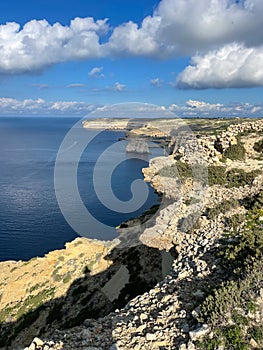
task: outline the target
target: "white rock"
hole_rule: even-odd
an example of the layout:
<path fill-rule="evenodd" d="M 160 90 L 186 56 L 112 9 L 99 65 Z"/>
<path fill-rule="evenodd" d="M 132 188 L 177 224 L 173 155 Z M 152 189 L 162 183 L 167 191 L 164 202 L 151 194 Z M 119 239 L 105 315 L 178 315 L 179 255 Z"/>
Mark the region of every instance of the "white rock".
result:
<path fill-rule="evenodd" d="M 193 341 L 208 334 L 209 332 L 210 334 L 211 329 L 207 324 L 203 324 L 205 325 L 201 325 L 203 326 L 193 331 L 189 332 L 189 335 L 190 337 Z"/>
<path fill-rule="evenodd" d="M 28 348 L 28 350 L 35 350 L 36 348 L 36 347 L 35 343 L 32 343 Z"/>
<path fill-rule="evenodd" d="M 143 321 L 149 318 L 148 317 L 146 314 L 144 314 L 143 312 L 140 316 L 140 320 Z"/>
<path fill-rule="evenodd" d="M 194 344 L 190 341 L 188 343 L 187 350 L 195 350 L 196 348 Z"/>
<path fill-rule="evenodd" d="M 152 341 L 156 340 L 156 335 L 152 333 L 147 333 L 146 336 L 146 340 L 148 341 Z"/>

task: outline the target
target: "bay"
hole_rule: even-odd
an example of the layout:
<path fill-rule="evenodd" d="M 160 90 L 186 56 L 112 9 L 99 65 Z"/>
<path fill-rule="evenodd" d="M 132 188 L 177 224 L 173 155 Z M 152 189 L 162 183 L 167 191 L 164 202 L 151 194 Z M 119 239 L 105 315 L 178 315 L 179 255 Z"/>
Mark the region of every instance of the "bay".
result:
<path fill-rule="evenodd" d="M 57 153 L 64 138 L 74 125 L 78 122 L 75 128 L 74 140 L 66 162 L 62 165 L 65 176 L 76 160 L 70 158 L 78 148 L 78 139 L 85 138 L 89 141 L 78 163 L 77 183 L 81 198 L 88 211 L 98 222 L 108 226 L 105 230 L 85 222 L 87 229 L 87 236 L 91 238 L 110 240 L 117 237 L 116 226 L 125 220 L 139 215 L 156 203 L 158 199 L 152 188 L 148 185 L 149 192 L 146 202 L 139 208 L 132 212 L 126 213 L 121 213 L 105 206 L 98 197 L 93 185 L 94 166 L 98 164 L 99 157 L 114 144 L 119 145 L 109 154 L 106 163 L 100 162 L 100 170 L 107 175 L 111 166 L 111 161 L 117 163 L 111 177 L 111 187 L 114 194 L 120 201 L 128 201 L 132 198 L 131 185 L 134 180 L 143 178 L 141 169 L 147 166 L 150 158 L 159 154 L 161 150 L 153 148 L 152 154 L 142 159 L 136 156 L 127 155 L 125 151 L 125 143 L 117 141 L 125 135 L 123 131 L 103 131 L 94 137 L 94 132 L 83 128 L 77 118 L 63 117 L 0 117 L 0 162 L 1 166 L 0 177 L 0 261 L 9 260 L 27 260 L 35 256 L 42 256 L 49 251 L 63 248 L 65 243 L 79 236 L 72 228 L 62 214 L 56 198 L 54 183 L 54 169 Z M 76 218 L 80 220 L 77 204 L 69 198 L 68 204 Z M 103 187 L 104 180 L 97 179 L 99 189 Z M 67 191 L 61 179 L 61 190 Z"/>

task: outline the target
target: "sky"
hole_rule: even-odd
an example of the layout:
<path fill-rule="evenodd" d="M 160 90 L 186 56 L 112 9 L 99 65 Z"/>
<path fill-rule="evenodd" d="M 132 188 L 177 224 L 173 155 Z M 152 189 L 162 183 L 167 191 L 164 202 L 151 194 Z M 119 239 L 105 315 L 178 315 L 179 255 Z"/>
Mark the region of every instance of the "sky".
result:
<path fill-rule="evenodd" d="M 11 0 L 0 2 L 0 115 L 19 115 L 23 116 L 36 115 L 51 115 L 84 116 L 98 107 L 128 102 L 139 102 L 163 106 L 178 116 L 219 117 L 261 117 L 263 113 L 263 0 L 257 0 L 88 0 Z"/>

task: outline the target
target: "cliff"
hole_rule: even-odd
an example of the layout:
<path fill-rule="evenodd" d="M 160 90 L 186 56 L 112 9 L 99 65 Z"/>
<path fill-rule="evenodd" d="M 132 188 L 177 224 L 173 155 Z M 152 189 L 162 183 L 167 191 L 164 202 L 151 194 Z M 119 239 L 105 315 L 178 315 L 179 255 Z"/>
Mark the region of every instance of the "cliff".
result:
<path fill-rule="evenodd" d="M 38 258 L 28 263 L 6 262 L 1 282 L 7 284 L 1 289 L 6 293 L 1 302 L 2 313 L 6 312 L 1 331 L 6 340 L 13 337 L 10 349 L 17 349 L 26 343 L 31 344 L 28 349 L 177 349 L 181 350 L 208 349 L 259 349 L 263 347 L 263 298 L 262 259 L 263 243 L 262 239 L 263 199 L 263 121 L 238 121 L 207 121 L 192 121 L 192 128 L 198 132 L 198 138 L 178 143 L 178 137 L 172 137 L 169 141 L 170 156 L 153 159 L 148 168 L 143 170 L 145 177 L 163 197 L 160 207 L 150 211 L 139 219 L 130 220 L 119 227 L 120 240 L 111 243 L 87 241 L 83 239 L 70 243 L 64 251 L 51 253 L 42 260 Z M 27 311 L 28 296 L 47 290 L 46 279 L 55 289 L 43 298 L 40 305 L 30 306 L 31 314 Z M 136 246 L 129 248 L 125 247 L 126 236 L 135 238 Z M 17 305 L 22 297 L 23 317 L 18 320 Z M 8 293 L 13 297 L 12 312 L 7 309 Z M 13 291 L 19 286 L 26 284 L 18 298 Z M 62 280 L 51 282 L 50 276 L 62 275 Z M 71 248 L 77 267 L 71 269 Z M 34 280 L 33 269 L 37 269 L 38 279 Z M 218 125 L 217 135 L 213 133 L 213 125 Z M 44 340 L 36 339 L 31 343 L 34 335 Z M 84 265 L 89 267 L 83 272 Z M 102 254 L 96 255 L 98 249 Z"/>

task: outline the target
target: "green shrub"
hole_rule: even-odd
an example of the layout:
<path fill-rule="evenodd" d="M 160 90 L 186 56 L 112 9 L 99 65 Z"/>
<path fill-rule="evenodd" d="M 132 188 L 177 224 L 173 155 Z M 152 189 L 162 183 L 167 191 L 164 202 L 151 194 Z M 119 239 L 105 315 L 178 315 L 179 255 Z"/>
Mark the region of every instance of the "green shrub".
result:
<path fill-rule="evenodd" d="M 65 284 L 69 282 L 71 280 L 71 276 L 72 275 L 68 274 L 63 278 L 63 283 L 65 283 Z"/>
<path fill-rule="evenodd" d="M 245 197 L 242 201 L 242 205 L 248 210 L 252 210 L 259 209 L 263 208 L 263 191 L 262 189 L 259 193 L 252 197 L 251 196 Z"/>
<path fill-rule="evenodd" d="M 212 338 L 213 339 L 207 338 L 197 341 L 197 345 L 198 349 L 209 350 L 214 350 L 219 348 L 219 346 L 223 344 L 223 338 L 219 336 L 214 336 L 216 337 Z"/>
<path fill-rule="evenodd" d="M 257 176 L 261 173 L 260 172 L 259 170 L 255 170 L 250 172 L 245 172 L 243 169 L 233 168 L 226 173 L 226 187 L 230 188 L 234 187 L 238 187 L 247 185 L 251 185 L 256 177 Z"/>
<path fill-rule="evenodd" d="M 21 318 L 22 316 L 27 314 L 28 312 L 36 309 L 42 305 L 48 300 L 52 298 L 54 295 L 55 288 L 51 287 L 50 289 L 46 289 L 39 292 L 37 295 L 29 296 L 22 302 L 22 305 L 17 312 L 17 319 Z"/>
<path fill-rule="evenodd" d="M 249 349 L 248 344 L 246 344 L 242 331 L 241 327 L 236 325 L 231 325 L 233 326 L 226 327 L 223 332 L 226 342 L 226 344 L 225 344 L 227 349 L 244 350 L 245 350 Z"/>
<path fill-rule="evenodd" d="M 251 327 L 248 331 L 248 335 L 252 338 L 257 342 L 259 342 L 263 341 L 263 325 L 259 325 L 261 326 L 255 326 Z"/>
<path fill-rule="evenodd" d="M 245 219 L 245 214 L 242 214 L 238 213 L 226 218 L 225 217 L 225 222 L 227 226 L 228 227 L 236 231 L 241 225 L 242 224 L 244 223 Z"/>
<path fill-rule="evenodd" d="M 236 145 L 230 145 L 223 153 L 223 159 L 228 159 L 226 158 L 233 160 L 244 160 L 246 152 L 243 144 L 238 140 Z"/>
<path fill-rule="evenodd" d="M 236 208 L 239 206 L 239 202 L 237 200 L 233 199 L 231 200 L 227 200 L 219 203 L 216 207 L 206 209 L 206 216 L 210 219 L 212 220 L 216 218 L 219 214 L 223 214 L 231 210 L 232 209 Z"/>
<path fill-rule="evenodd" d="M 210 186 L 215 185 L 224 185 L 226 180 L 225 169 L 227 169 L 223 166 L 209 166 L 208 169 L 208 182 Z"/>
<path fill-rule="evenodd" d="M 255 142 L 253 148 L 256 152 L 261 153 L 263 152 L 263 139 L 258 140 L 260 141 Z"/>
<path fill-rule="evenodd" d="M 54 270 L 52 274 L 52 278 L 54 282 L 60 282 L 62 280 L 63 276 L 58 273 L 61 268 L 61 266 L 58 267 Z"/>
<path fill-rule="evenodd" d="M 262 225 L 261 218 L 263 215 L 263 209 L 259 210 L 254 210 L 248 213 L 246 217 L 246 222 L 244 226 L 238 236 L 236 237 L 235 233 L 232 235 L 233 239 L 223 248 L 221 253 L 225 264 L 229 264 L 230 262 L 237 267 L 242 266 L 247 258 L 252 257 L 258 259 L 263 253 L 263 242 Z"/>
<path fill-rule="evenodd" d="M 161 169 L 160 169 L 158 174 L 163 177 L 178 178 L 178 177 L 183 178 L 187 178 L 192 177 L 192 169 L 190 165 L 186 163 L 179 161 L 177 161 L 176 164 L 174 164 L 170 166 L 166 166 Z"/>

